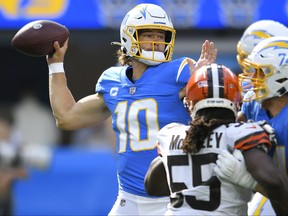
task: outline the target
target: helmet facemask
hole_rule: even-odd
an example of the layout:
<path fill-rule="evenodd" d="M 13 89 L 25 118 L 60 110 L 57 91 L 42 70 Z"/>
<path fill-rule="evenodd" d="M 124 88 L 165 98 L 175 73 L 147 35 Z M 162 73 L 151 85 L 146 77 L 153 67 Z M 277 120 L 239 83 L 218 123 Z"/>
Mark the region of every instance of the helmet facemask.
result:
<path fill-rule="evenodd" d="M 131 57 L 135 58 L 144 63 L 151 66 L 156 65 L 157 65 L 163 62 L 167 62 L 171 60 L 173 52 L 175 39 L 175 30 L 170 28 L 164 27 L 158 25 L 150 26 L 152 25 L 148 26 L 142 26 L 138 27 L 128 26 L 127 27 L 125 31 L 127 36 L 128 34 L 132 42 L 131 45 L 130 52 L 125 51 L 127 55 Z M 165 41 L 140 41 L 139 39 L 140 33 L 146 30 L 161 30 L 165 31 Z M 154 50 L 156 45 L 164 45 L 165 47 L 164 51 L 162 52 Z M 141 45 L 143 45 L 144 44 L 150 44 L 151 46 L 151 50 L 147 51 L 143 49 Z"/>
<path fill-rule="evenodd" d="M 241 41 L 239 41 L 237 45 L 237 54 L 236 58 L 239 65 L 242 70 L 243 70 L 243 64 L 244 64 L 243 62 L 246 57 L 247 59 L 248 54 L 242 49 L 241 48 Z"/>
<path fill-rule="evenodd" d="M 262 100 L 262 98 L 264 98 L 269 94 L 269 90 L 266 85 L 266 79 L 274 73 L 274 68 L 270 65 L 263 65 L 259 66 L 259 65 L 253 63 L 247 59 L 245 59 L 243 64 L 244 68 L 242 73 L 238 75 L 239 85 L 240 90 L 242 94 L 247 96 L 243 96 L 243 101 L 246 102 L 253 100 Z M 246 94 L 248 92 L 250 92 L 249 97 Z"/>

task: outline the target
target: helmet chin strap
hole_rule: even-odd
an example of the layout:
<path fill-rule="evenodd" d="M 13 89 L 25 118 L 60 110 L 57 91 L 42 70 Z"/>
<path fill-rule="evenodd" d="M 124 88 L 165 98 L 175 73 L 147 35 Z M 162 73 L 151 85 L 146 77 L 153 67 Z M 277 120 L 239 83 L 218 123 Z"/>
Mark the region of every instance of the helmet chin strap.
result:
<path fill-rule="evenodd" d="M 163 52 L 153 51 L 155 52 L 151 51 L 146 51 L 142 49 L 142 56 L 143 58 L 139 58 L 139 61 L 147 65 L 154 66 L 158 65 L 166 60 L 165 56 Z M 154 58 L 153 58 L 153 54 L 154 56 Z M 144 57 L 146 59 L 143 59 Z M 152 60 L 154 59 L 155 59 L 156 60 Z"/>
<path fill-rule="evenodd" d="M 158 65 L 166 60 L 165 56 L 163 52 L 155 51 L 146 51 L 142 49 L 142 57 L 146 58 L 145 59 L 139 58 L 138 60 L 143 63 L 150 66 L 154 66 Z M 121 46 L 121 48 L 125 47 L 119 42 L 111 42 L 111 45 L 116 45 Z M 153 57 L 153 52 L 154 53 L 154 59 Z M 153 59 L 157 60 L 155 61 L 151 59 Z"/>

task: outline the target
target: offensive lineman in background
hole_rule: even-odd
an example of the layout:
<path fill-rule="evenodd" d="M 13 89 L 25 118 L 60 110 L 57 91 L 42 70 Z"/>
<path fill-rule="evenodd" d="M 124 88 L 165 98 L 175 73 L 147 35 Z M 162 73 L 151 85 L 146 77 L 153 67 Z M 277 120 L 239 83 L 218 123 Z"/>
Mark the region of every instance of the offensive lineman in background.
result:
<path fill-rule="evenodd" d="M 239 74 L 239 79 L 240 85 L 244 82 L 249 82 L 252 84 L 248 89 L 242 88 L 241 91 L 251 93 L 251 97 L 247 97 L 246 100 L 256 100 L 260 105 L 252 110 L 255 116 L 252 120 L 265 120 L 274 128 L 278 144 L 269 152 L 278 166 L 278 169 L 283 173 L 287 175 L 288 171 L 287 161 L 288 155 L 288 117 L 287 119 L 288 106 L 288 37 L 273 37 L 261 41 L 253 50 L 249 57 L 243 61 L 245 66 L 243 74 Z M 238 161 L 236 158 L 226 155 L 225 169 L 219 164 L 220 175 L 228 180 L 240 185 L 244 186 L 247 184 L 241 184 L 236 180 L 243 177 L 245 172 L 236 168 Z M 269 206 L 267 198 L 259 194 L 256 194 L 251 202 L 249 209 L 249 215 L 276 215 Z M 286 213 L 288 215 L 288 209 Z"/>
<path fill-rule="evenodd" d="M 238 53 L 237 58 L 238 62 L 244 73 L 239 76 L 244 95 L 244 101 L 238 114 L 238 121 L 242 121 L 251 120 L 256 121 L 265 120 L 274 128 L 278 144 L 270 153 L 274 160 L 284 173 L 288 174 L 288 162 L 286 158 L 288 158 L 288 131 L 284 129 L 288 127 L 288 123 L 286 123 L 287 103 L 286 84 L 285 79 L 288 75 L 286 67 L 287 49 L 285 40 L 278 43 L 277 40 L 270 39 L 269 45 L 264 53 L 253 54 L 253 61 L 249 56 L 259 43 L 264 40 L 269 41 L 268 38 L 279 36 L 288 36 L 288 28 L 281 23 L 271 20 L 262 20 L 252 24 L 246 29 L 237 46 Z M 249 205 L 248 215 L 271 215 L 275 214 L 268 199 L 257 192 Z M 266 72 L 265 76 L 261 78 L 260 70 L 262 64 L 265 69 L 267 66 L 271 67 L 270 73 Z M 226 174 L 230 180 L 241 172 L 234 169 L 235 174 Z M 253 98 L 253 90 L 257 91 L 259 96 L 263 93 L 260 98 Z M 226 155 L 228 160 L 225 164 L 234 164 L 229 160 L 233 158 Z M 253 78 L 251 76 L 252 71 L 258 71 Z M 264 45 L 257 50 L 264 49 Z"/>
<path fill-rule="evenodd" d="M 239 65 L 242 70 L 244 69 L 244 60 L 249 56 L 256 45 L 263 40 L 271 37 L 278 36 L 288 36 L 288 28 L 282 24 L 276 21 L 270 20 L 261 20 L 251 24 L 251 25 L 247 27 L 239 41 L 237 45 L 237 55 L 236 57 Z M 255 116 L 256 114 L 252 111 L 254 106 L 256 107 L 260 106 L 259 108 L 261 109 L 261 105 L 254 100 L 252 101 L 247 101 L 250 99 L 245 99 L 244 95 L 244 102 L 241 107 L 241 111 L 239 111 L 237 117 L 238 121 L 255 120 Z M 246 82 L 248 83 L 243 83 L 246 89 L 250 87 L 245 85 L 249 84 L 251 82 Z M 248 97 L 250 93 L 245 96 Z"/>
<path fill-rule="evenodd" d="M 172 193 L 169 208 L 165 215 L 247 215 L 247 204 L 252 194 L 252 190 L 234 184 L 228 181 L 219 181 L 214 171 L 218 154 L 229 149 L 239 155 L 242 151 L 247 167 L 252 175 L 264 188 L 271 200 L 273 205 L 278 213 L 284 212 L 288 202 L 288 182 L 285 175 L 281 175 L 267 153 L 271 146 L 268 134 L 256 123 L 236 123 L 236 116 L 241 98 L 236 75 L 223 65 L 212 64 L 203 67 L 192 74 L 187 86 L 186 105 L 191 115 L 192 120 L 188 126 L 178 123 L 170 123 L 158 132 L 158 144 L 160 156 L 153 160 L 146 175 L 145 184 L 148 193 L 152 195 L 159 195 Z"/>
<path fill-rule="evenodd" d="M 118 60 L 122 67 L 112 67 L 103 72 L 96 85 L 96 94 L 90 95 L 76 102 L 68 88 L 63 66 L 64 57 L 67 49 L 68 41 L 61 49 L 58 42 L 54 42 L 55 53 L 47 57 L 49 69 L 49 88 L 51 105 L 58 127 L 69 130 L 92 126 L 101 123 L 112 114 L 112 127 L 116 134 L 116 157 L 119 188 L 118 197 L 109 215 L 164 215 L 169 197 L 152 197 L 147 194 L 144 187 L 144 178 L 150 163 L 157 156 L 156 143 L 156 133 L 167 124 L 173 122 L 188 123 L 189 116 L 182 104 L 183 92 L 191 73 L 196 69 L 201 66 L 215 61 L 217 51 L 212 42 L 207 41 L 203 44 L 201 55 L 197 63 L 193 60 L 185 57 L 171 61 L 174 46 L 175 30 L 169 17 L 163 9 L 157 5 L 151 4 L 139 4 L 126 14 L 120 28 L 121 43 L 113 42 L 121 47 L 118 53 Z"/>

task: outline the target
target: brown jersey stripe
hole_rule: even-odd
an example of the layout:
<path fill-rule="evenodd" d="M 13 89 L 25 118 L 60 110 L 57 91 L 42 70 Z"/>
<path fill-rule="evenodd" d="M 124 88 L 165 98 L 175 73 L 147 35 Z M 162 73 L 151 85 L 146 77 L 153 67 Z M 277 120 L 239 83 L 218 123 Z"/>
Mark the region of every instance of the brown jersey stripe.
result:
<path fill-rule="evenodd" d="M 269 149 L 273 146 L 272 145 L 266 132 L 262 131 L 258 132 L 257 132 L 244 137 L 239 140 L 235 142 L 235 148 L 245 150 L 249 149 L 261 144 L 266 144 Z"/>

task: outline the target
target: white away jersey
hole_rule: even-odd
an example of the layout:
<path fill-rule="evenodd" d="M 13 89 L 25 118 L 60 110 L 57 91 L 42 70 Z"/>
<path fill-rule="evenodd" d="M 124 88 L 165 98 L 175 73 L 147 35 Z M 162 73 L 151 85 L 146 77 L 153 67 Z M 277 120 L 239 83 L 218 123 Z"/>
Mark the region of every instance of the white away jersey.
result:
<path fill-rule="evenodd" d="M 167 175 L 167 179 L 172 193 L 168 215 L 247 215 L 247 202 L 250 200 L 252 191 L 235 185 L 229 182 L 220 182 L 214 171 L 218 154 L 228 146 L 243 150 L 251 148 L 258 145 L 266 150 L 271 145 L 267 135 L 257 123 L 232 123 L 227 126 L 223 125 L 215 129 L 208 138 L 205 139 L 203 148 L 197 154 L 185 154 L 181 148 L 183 140 L 186 136 L 186 132 L 190 126 L 176 123 L 172 123 L 162 128 L 158 133 L 158 138 L 159 150 L 162 156 Z"/>

